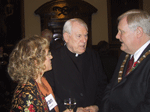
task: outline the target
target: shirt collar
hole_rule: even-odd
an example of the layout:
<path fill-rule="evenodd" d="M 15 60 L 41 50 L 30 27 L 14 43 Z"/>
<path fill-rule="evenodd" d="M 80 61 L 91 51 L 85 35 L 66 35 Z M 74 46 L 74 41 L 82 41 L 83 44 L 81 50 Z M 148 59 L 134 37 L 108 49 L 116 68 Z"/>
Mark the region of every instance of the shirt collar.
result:
<path fill-rule="evenodd" d="M 141 47 L 134 53 L 134 62 L 136 62 L 142 53 L 145 49 L 150 43 L 150 40 L 148 41 Z M 132 58 L 132 55 L 131 56 Z"/>

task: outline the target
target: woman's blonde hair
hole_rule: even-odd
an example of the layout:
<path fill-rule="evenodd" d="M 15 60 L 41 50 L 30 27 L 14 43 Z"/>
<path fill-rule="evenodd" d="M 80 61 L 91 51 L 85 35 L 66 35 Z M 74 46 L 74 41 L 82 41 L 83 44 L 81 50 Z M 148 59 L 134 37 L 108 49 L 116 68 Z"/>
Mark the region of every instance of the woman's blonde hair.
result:
<path fill-rule="evenodd" d="M 38 75 L 38 74 L 43 73 L 43 70 L 45 70 L 45 66 L 44 63 L 46 59 L 46 52 L 45 50 L 49 48 L 49 43 L 46 38 L 42 38 L 37 36 L 32 36 L 34 37 L 26 38 L 22 39 L 15 47 L 13 51 L 11 52 L 9 60 L 8 68 L 8 72 L 11 78 L 15 81 L 22 83 L 26 83 L 26 81 L 30 78 L 36 79 Z"/>

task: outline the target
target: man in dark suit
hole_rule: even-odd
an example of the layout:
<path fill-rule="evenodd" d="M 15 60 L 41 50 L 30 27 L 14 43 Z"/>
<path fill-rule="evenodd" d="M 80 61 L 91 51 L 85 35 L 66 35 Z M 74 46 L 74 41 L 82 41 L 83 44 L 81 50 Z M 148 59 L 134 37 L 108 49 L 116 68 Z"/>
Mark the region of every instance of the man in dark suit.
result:
<path fill-rule="evenodd" d="M 119 58 L 117 66 L 112 79 L 110 83 L 107 85 L 102 102 L 103 106 L 102 112 L 150 112 L 150 15 L 146 12 L 141 10 L 137 10 L 133 9 L 133 10 L 128 11 L 120 16 L 119 17 L 118 32 L 116 36 L 116 38 L 120 40 L 121 44 L 120 50 L 124 51 Z M 131 60 L 134 60 L 132 65 L 130 69 L 129 67 Z M 129 68 L 129 70 L 126 69 Z"/>
<path fill-rule="evenodd" d="M 70 98 L 75 98 L 76 100 L 76 106 L 75 111 L 77 107 L 77 112 L 98 112 L 100 105 L 101 100 L 102 98 L 102 94 L 106 86 L 107 82 L 106 76 L 104 74 L 102 67 L 101 62 L 99 58 L 98 53 L 88 48 L 86 48 L 88 37 L 88 28 L 85 22 L 80 19 L 74 18 L 76 19 L 71 19 L 67 21 L 64 25 L 63 30 L 63 37 L 66 43 L 65 46 L 62 47 L 54 52 L 53 53 L 53 57 L 52 64 L 53 70 L 48 72 L 44 75 L 49 82 L 53 89 L 60 111 L 61 112 L 66 109 L 65 108 L 64 103 L 64 99 Z"/>

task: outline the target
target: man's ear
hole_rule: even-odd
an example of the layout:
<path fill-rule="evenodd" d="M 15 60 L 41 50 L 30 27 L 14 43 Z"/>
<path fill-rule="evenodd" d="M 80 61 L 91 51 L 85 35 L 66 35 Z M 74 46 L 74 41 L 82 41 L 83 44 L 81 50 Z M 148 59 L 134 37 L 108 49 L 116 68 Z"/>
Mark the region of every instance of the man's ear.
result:
<path fill-rule="evenodd" d="M 139 27 L 137 27 L 136 32 L 138 38 L 142 37 L 143 33 L 143 28 Z"/>
<path fill-rule="evenodd" d="M 67 43 L 69 39 L 69 34 L 68 33 L 64 33 L 63 36 L 65 42 Z"/>

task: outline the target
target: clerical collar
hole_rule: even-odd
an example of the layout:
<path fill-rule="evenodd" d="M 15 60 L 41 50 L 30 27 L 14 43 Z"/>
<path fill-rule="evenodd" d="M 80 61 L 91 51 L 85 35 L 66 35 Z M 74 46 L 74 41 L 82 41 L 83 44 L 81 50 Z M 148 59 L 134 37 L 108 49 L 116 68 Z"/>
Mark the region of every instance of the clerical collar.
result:
<path fill-rule="evenodd" d="M 78 55 L 76 52 L 75 57 L 78 57 L 79 54 Z"/>
<path fill-rule="evenodd" d="M 65 45 L 68 52 L 69 50 L 69 54 L 72 55 L 74 56 L 72 57 L 79 57 L 79 54 L 75 53 L 73 53 L 68 49 L 66 45 Z"/>
<path fill-rule="evenodd" d="M 80 56 L 80 54 L 74 53 L 71 52 L 67 47 L 66 45 L 66 47 L 67 53 L 73 58 L 81 57 Z"/>

